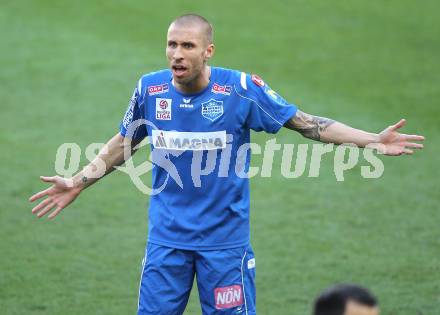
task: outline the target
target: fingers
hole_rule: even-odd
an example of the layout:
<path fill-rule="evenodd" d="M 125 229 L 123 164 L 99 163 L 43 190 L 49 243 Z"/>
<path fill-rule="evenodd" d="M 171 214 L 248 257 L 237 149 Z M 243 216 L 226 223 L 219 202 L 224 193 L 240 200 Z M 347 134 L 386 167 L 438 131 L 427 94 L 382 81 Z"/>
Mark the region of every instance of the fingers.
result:
<path fill-rule="evenodd" d="M 52 212 L 48 217 L 48 218 L 52 220 L 55 216 L 59 214 L 63 208 L 62 206 L 58 206 L 55 211 Z"/>
<path fill-rule="evenodd" d="M 32 202 L 43 197 L 47 195 L 50 189 L 51 188 L 48 188 L 35 194 L 29 198 L 29 201 Z M 56 176 L 50 177 L 44 176 L 40 176 L 40 179 L 45 182 L 54 183 L 55 183 L 56 179 Z"/>
<path fill-rule="evenodd" d="M 424 141 L 425 139 L 425 137 L 420 135 L 415 135 L 401 134 L 405 141 Z M 399 122 L 394 125 L 393 124 L 390 128 L 391 131 L 395 131 L 401 128 L 406 124 L 406 120 L 405 119 L 401 119 Z"/>
<path fill-rule="evenodd" d="M 410 142 L 405 142 L 404 145 L 406 147 L 420 149 L 421 149 L 425 146 L 423 144 Z"/>
<path fill-rule="evenodd" d="M 40 176 L 40 179 L 45 182 L 55 183 L 56 179 L 56 176 L 49 177 L 47 176 Z"/>
<path fill-rule="evenodd" d="M 56 203 L 54 202 L 50 202 L 44 209 L 37 214 L 37 217 L 40 218 L 50 211 L 52 208 L 56 206 Z"/>
<path fill-rule="evenodd" d="M 47 217 L 52 220 L 55 216 L 59 214 L 64 207 L 60 205 L 57 205 L 57 202 L 53 201 L 51 200 L 53 199 L 48 198 L 43 201 L 38 205 L 32 209 L 32 213 L 34 214 L 38 213 L 37 216 L 39 218 L 43 217 L 45 215 L 50 211 L 56 206 L 58 207 Z"/>
<path fill-rule="evenodd" d="M 405 119 L 401 119 L 399 122 L 394 125 L 392 125 L 390 129 L 393 131 L 395 131 L 400 128 L 404 126 L 406 124 L 406 120 Z"/>
<path fill-rule="evenodd" d="M 389 150 L 383 153 L 386 155 L 391 156 L 411 155 L 414 153 L 413 150 L 404 148 L 400 150 Z"/>
<path fill-rule="evenodd" d="M 31 202 L 35 202 L 34 201 L 43 197 L 46 196 L 50 188 L 49 188 L 47 189 L 46 189 L 35 194 L 29 198 L 30 203 Z"/>
<path fill-rule="evenodd" d="M 58 202 L 54 200 L 53 196 L 42 201 L 36 206 L 32 209 L 32 213 L 37 215 L 38 218 L 41 218 L 49 212 L 55 207 L 57 208 L 47 218 L 52 219 L 60 213 L 63 208 L 63 206 L 58 205 Z M 54 186 L 48 188 L 42 191 L 35 194 L 29 198 L 29 201 L 32 202 L 36 200 L 45 196 L 52 195 L 50 192 L 53 187 L 57 185 L 57 176 L 51 176 L 53 177 L 45 176 L 40 176 L 40 179 L 45 182 L 54 184 Z"/>
<path fill-rule="evenodd" d="M 384 147 L 380 149 L 378 147 L 378 150 L 382 153 L 386 155 L 395 156 L 406 155 L 410 155 L 414 154 L 414 150 L 412 149 L 421 149 L 423 148 L 423 144 L 408 142 L 403 142 L 390 146 L 384 146 Z"/>
<path fill-rule="evenodd" d="M 416 135 L 411 135 L 403 134 L 400 136 L 403 136 L 406 141 L 424 141 L 425 139 L 425 137 L 424 136 Z"/>
<path fill-rule="evenodd" d="M 32 213 L 34 214 L 41 210 L 42 209 L 51 202 L 52 202 L 51 198 L 48 198 L 46 199 L 41 202 L 36 206 L 32 209 Z"/>

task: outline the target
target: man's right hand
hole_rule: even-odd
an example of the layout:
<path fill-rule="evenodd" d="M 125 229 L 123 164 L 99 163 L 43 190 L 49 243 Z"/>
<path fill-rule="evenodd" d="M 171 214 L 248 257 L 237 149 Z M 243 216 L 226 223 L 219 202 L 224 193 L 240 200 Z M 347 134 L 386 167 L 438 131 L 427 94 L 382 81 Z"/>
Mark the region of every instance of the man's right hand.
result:
<path fill-rule="evenodd" d="M 126 139 L 119 132 L 109 140 L 100 151 L 93 161 L 88 164 L 84 169 L 71 178 L 63 178 L 59 176 L 48 177 L 44 176 L 40 176 L 41 180 L 47 183 L 52 183 L 51 187 L 37 193 L 28 199 L 31 203 L 46 196 L 48 197 L 43 200 L 36 206 L 32 209 L 32 213 L 37 215 L 40 219 L 54 208 L 56 209 L 47 217 L 53 219 L 57 215 L 66 207 L 76 199 L 82 190 L 98 181 L 101 178 L 112 172 L 115 168 L 125 162 L 125 158 L 129 158 L 136 151 L 136 147 L 142 139 L 136 140 Z M 103 167 L 106 169 L 100 169 L 105 171 L 96 176 L 96 170 Z M 126 156 L 127 148 L 130 156 Z"/>
<path fill-rule="evenodd" d="M 52 219 L 57 215 L 66 207 L 75 200 L 80 193 L 82 189 L 73 185 L 72 179 L 66 179 L 59 176 L 48 177 L 44 176 L 40 176 L 41 180 L 48 183 L 52 183 L 52 186 L 46 189 L 35 194 L 29 198 L 29 202 L 33 202 L 43 197 L 47 196 L 47 198 L 43 200 L 36 206 L 32 209 L 32 213 L 37 215 L 37 217 L 41 218 L 49 212 L 56 207 L 56 208 L 47 218 Z"/>

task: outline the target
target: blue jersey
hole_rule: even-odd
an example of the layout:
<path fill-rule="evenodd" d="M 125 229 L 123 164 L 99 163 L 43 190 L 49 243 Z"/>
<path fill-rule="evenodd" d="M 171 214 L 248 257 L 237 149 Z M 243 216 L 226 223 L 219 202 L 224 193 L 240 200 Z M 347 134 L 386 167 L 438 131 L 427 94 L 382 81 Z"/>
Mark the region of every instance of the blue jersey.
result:
<path fill-rule="evenodd" d="M 152 187 L 161 191 L 151 196 L 149 211 L 149 243 L 181 249 L 196 250 L 224 249 L 245 246 L 249 243 L 249 180 L 246 176 L 250 161 L 250 130 L 276 133 L 288 119 L 294 116 L 297 110 L 294 105 L 289 104 L 269 87 L 257 76 L 236 71 L 211 66 L 211 75 L 209 85 L 202 91 L 196 94 L 183 94 L 172 85 L 172 74 L 170 70 L 164 70 L 144 75 L 139 81 L 120 127 L 121 135 L 140 139 L 148 136 L 152 150 L 151 159 L 155 164 L 152 170 Z M 144 118 L 147 122 L 131 133 L 130 124 Z"/>

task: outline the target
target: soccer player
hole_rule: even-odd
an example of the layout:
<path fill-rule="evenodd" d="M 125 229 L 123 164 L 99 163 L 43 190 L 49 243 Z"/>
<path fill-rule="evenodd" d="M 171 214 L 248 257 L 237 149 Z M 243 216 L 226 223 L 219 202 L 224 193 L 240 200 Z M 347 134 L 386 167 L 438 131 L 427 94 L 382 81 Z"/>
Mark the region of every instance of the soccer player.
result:
<path fill-rule="evenodd" d="M 313 310 L 313 315 L 379 315 L 379 309 L 377 299 L 367 289 L 357 285 L 351 284 L 340 284 L 325 290 L 315 299 Z"/>
<path fill-rule="evenodd" d="M 275 133 L 283 126 L 296 131 L 308 138 L 329 143 L 354 143 L 361 147 L 374 143 L 380 144 L 382 152 L 391 155 L 412 154 L 414 148 L 423 148 L 417 141 L 424 140 L 422 136 L 401 134 L 396 131 L 405 124 L 404 119 L 377 134 L 355 129 L 333 120 L 306 114 L 287 102 L 275 92 L 258 76 L 207 65 L 214 52 L 212 26 L 203 17 L 196 15 L 185 15 L 175 19 L 168 28 L 166 54 L 170 68 L 142 76 L 136 86 L 118 133 L 109 141 L 92 162 L 72 178 L 67 179 L 57 176 L 40 178 L 53 186 L 32 196 L 31 201 L 48 196 L 31 210 L 40 218 L 51 212 L 49 218 L 54 218 L 85 189 L 123 163 L 130 155 L 124 154 L 125 149 L 134 154 L 137 145 L 147 136 L 151 143 L 153 162 L 157 165 L 152 172 L 153 187 L 160 191 L 151 196 L 149 211 L 149 226 L 147 246 L 143 263 L 139 293 L 138 314 L 183 314 L 196 275 L 203 314 L 256 314 L 255 301 L 255 260 L 249 237 L 249 183 L 246 173 L 249 167 L 250 153 L 245 147 L 250 141 L 250 130 Z M 91 176 L 100 165 L 106 165 L 101 176 Z"/>

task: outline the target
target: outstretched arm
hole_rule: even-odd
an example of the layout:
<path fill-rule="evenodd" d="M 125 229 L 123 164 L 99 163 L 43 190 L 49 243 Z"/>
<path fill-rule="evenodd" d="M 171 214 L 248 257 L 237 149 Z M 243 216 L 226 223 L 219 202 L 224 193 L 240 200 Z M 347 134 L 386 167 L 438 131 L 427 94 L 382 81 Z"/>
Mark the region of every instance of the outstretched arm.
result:
<path fill-rule="evenodd" d="M 344 143 L 353 143 L 360 147 L 364 147 L 374 144 L 376 148 L 384 154 L 391 155 L 412 154 L 414 149 L 422 149 L 424 145 L 413 141 L 424 141 L 424 136 L 414 135 L 400 134 L 397 130 L 405 125 L 406 121 L 403 119 L 394 125 L 388 127 L 378 134 L 368 132 L 351 127 L 331 119 L 316 116 L 305 113 L 298 110 L 295 116 L 287 121 L 284 125 L 286 128 L 297 131 L 307 138 L 327 143 L 343 144 Z"/>
<path fill-rule="evenodd" d="M 42 181 L 53 184 L 52 186 L 35 194 L 28 200 L 32 202 L 44 197 L 48 197 L 32 209 L 32 213 L 37 215 L 37 217 L 42 217 L 54 208 L 56 209 L 49 215 L 50 220 L 57 215 L 66 207 L 75 200 L 82 191 L 96 182 L 101 178 L 113 171 L 115 166 L 118 166 L 125 162 L 124 151 L 128 150 L 130 156 L 136 151 L 133 149 L 138 143 L 138 141 L 129 141 L 118 133 L 108 141 L 100 151 L 96 158 L 91 162 L 81 171 L 71 178 L 63 178 L 59 176 L 54 176 L 50 177 L 44 176 L 40 177 Z"/>

